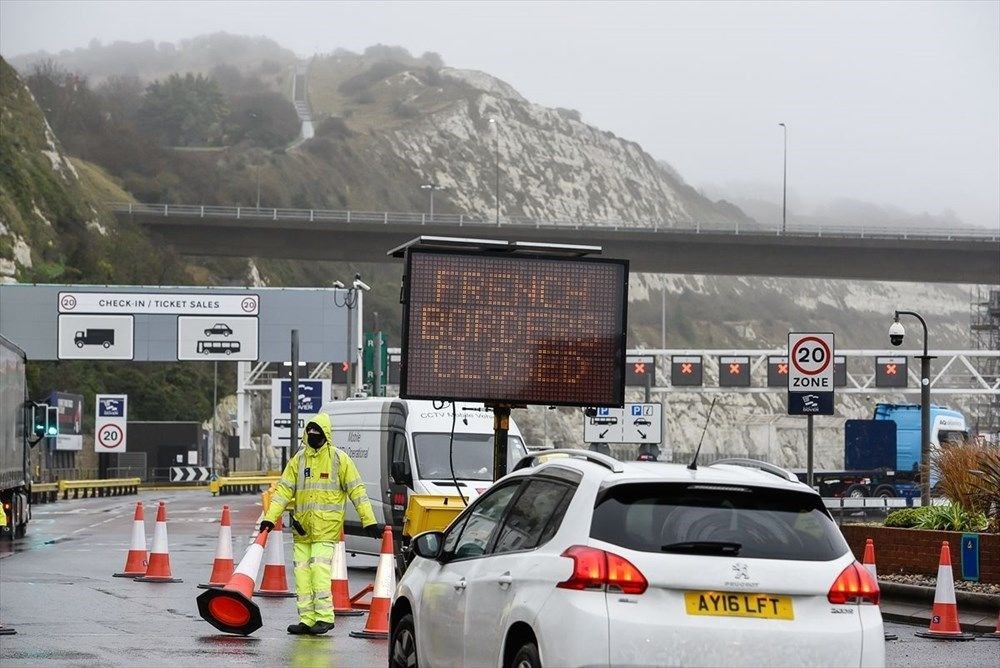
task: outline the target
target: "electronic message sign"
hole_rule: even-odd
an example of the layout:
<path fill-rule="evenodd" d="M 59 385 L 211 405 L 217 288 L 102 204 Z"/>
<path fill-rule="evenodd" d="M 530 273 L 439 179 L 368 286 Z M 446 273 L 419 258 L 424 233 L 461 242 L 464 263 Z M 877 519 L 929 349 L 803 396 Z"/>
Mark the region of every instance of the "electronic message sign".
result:
<path fill-rule="evenodd" d="M 404 284 L 404 317 L 400 396 L 404 398 L 477 400 L 500 405 L 528 405 L 623 406 L 628 261 L 593 258 L 571 258 L 409 249 Z"/>

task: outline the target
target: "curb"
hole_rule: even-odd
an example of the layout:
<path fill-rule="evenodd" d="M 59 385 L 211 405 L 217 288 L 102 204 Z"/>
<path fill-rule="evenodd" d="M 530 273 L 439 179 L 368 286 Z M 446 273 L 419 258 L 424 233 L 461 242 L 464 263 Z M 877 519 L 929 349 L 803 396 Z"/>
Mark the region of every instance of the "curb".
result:
<path fill-rule="evenodd" d="M 880 580 L 878 584 L 882 593 L 892 598 L 933 604 L 935 588 L 918 585 L 912 585 Z M 1000 595 L 966 591 L 956 590 L 955 595 L 958 604 L 976 608 L 982 608 L 995 610 L 1000 609 Z"/>
<path fill-rule="evenodd" d="M 883 620 L 918 626 L 927 626 L 930 622 L 935 589 L 931 587 L 880 581 L 879 586 L 883 596 L 880 606 Z M 1000 596 L 975 592 L 956 591 L 956 601 L 959 605 L 959 619 L 961 628 L 965 631 L 980 633 L 990 633 L 996 630 L 997 611 L 1000 607 Z"/>

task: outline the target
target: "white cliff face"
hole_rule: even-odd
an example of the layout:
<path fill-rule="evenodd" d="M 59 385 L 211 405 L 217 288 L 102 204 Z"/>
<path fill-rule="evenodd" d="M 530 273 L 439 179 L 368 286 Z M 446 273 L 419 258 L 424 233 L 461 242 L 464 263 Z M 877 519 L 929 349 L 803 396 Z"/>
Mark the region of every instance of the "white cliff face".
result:
<path fill-rule="evenodd" d="M 576 113 L 533 105 L 507 84 L 481 72 L 440 69 L 441 81 L 430 87 L 410 72 L 398 73 L 378 84 L 425 113 L 376 134 L 379 153 L 416 174 L 448 188 L 439 196 L 457 210 L 493 219 L 497 172 L 500 178 L 500 219 L 591 221 L 639 226 L 760 227 L 734 207 L 706 199 L 690 188 L 669 168 L 659 164 L 638 145 L 583 123 Z M 969 286 L 858 281 L 719 276 L 634 274 L 630 280 L 630 347 L 661 347 L 661 295 L 666 294 L 668 348 L 784 348 L 788 331 L 834 331 L 839 349 L 887 349 L 885 332 L 895 308 L 918 310 L 930 321 L 933 348 L 966 348 L 969 340 Z M 805 466 L 806 420 L 787 416 L 784 393 L 746 394 L 720 394 L 706 431 L 703 451 L 706 461 L 723 456 L 755 456 L 788 466 Z M 839 467 L 843 460 L 843 424 L 846 419 L 870 417 L 875 401 L 913 402 L 915 395 L 868 396 L 839 394 L 835 416 L 816 419 L 816 467 Z M 664 446 L 684 458 L 696 448 L 708 416 L 710 396 L 699 393 L 671 392 L 663 397 L 668 426 Z M 514 414 L 530 445 L 582 447 L 583 417 L 578 409 L 533 407 Z M 617 449 L 623 457 L 635 457 L 634 445 Z M 642 400 L 641 393 L 629 390 L 628 401 Z M 946 401 L 961 409 L 961 398 Z"/>
<path fill-rule="evenodd" d="M 494 215 L 497 167 L 499 161 L 501 219 L 519 218 L 620 223 L 646 227 L 691 225 L 700 217 L 718 225 L 728 216 L 692 192 L 686 192 L 642 147 L 579 121 L 574 113 L 529 103 L 508 85 L 480 72 L 442 70 L 443 77 L 459 81 L 476 89 L 466 98 L 458 99 L 433 112 L 383 135 L 393 155 L 413 170 L 449 188 L 446 196 L 458 210 L 476 212 L 488 219 Z M 386 81 L 386 85 L 404 87 L 411 98 L 417 94 L 403 72 Z"/>

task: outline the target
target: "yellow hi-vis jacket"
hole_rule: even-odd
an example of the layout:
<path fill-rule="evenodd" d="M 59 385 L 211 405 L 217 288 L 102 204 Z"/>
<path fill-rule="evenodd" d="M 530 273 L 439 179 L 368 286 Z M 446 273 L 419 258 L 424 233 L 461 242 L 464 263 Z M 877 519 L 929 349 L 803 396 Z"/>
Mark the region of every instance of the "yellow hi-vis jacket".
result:
<path fill-rule="evenodd" d="M 308 421 L 319 425 L 326 437 L 326 443 L 318 449 L 308 446 L 304 430 L 302 436 L 302 448 L 288 461 L 263 518 L 274 523 L 291 500 L 295 499 L 294 517 L 306 531 L 304 537 L 292 529 L 293 541 L 304 542 L 339 541 L 343 525 L 346 500 L 350 498 L 364 526 L 376 524 L 373 509 L 356 466 L 347 454 L 332 445 L 331 421 L 327 414 L 321 412 Z"/>

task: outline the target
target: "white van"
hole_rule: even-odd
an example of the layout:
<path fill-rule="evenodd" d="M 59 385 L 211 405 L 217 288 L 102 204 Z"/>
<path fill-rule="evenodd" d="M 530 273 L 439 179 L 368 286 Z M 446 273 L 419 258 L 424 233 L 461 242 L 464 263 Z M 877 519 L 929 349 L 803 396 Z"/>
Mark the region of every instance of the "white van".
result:
<path fill-rule="evenodd" d="M 398 554 L 401 547 L 401 531 L 409 494 L 420 494 L 457 496 L 455 484 L 467 500 L 474 499 L 493 484 L 493 413 L 480 403 L 455 401 L 454 439 L 451 456 L 454 467 L 454 479 L 449 458 L 449 448 L 452 426 L 452 404 L 428 401 L 406 400 L 394 398 L 371 398 L 336 401 L 325 404 L 321 410 L 331 418 L 334 445 L 349 454 L 359 470 L 379 524 L 390 524 L 394 531 L 394 544 Z M 363 535 L 359 518 L 351 503 L 347 503 L 345 522 L 346 550 L 351 553 L 378 554 L 381 542 Z M 518 426 L 510 419 L 508 443 L 508 471 L 527 453 Z"/>

